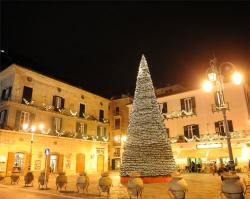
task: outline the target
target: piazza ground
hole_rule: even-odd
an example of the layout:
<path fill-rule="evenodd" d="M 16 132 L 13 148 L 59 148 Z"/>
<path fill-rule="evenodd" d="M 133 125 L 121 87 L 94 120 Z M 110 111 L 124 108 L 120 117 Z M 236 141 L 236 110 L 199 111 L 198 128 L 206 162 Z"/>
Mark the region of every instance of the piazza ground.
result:
<path fill-rule="evenodd" d="M 90 175 L 90 180 L 89 193 L 60 193 L 56 191 L 55 180 L 56 175 L 50 176 L 49 183 L 49 190 L 38 190 L 37 177 L 34 181 L 34 187 L 28 187 L 24 188 L 23 176 L 18 185 L 10 185 L 10 180 L 11 179 L 7 178 L 0 183 L 1 193 L 6 193 L 1 195 L 1 199 L 15 199 L 16 194 L 20 193 L 24 195 L 24 190 L 26 191 L 25 196 L 26 199 L 34 198 L 38 199 L 41 198 L 84 198 L 88 199 L 107 198 L 104 192 L 101 197 L 99 197 L 97 187 L 97 183 L 100 176 L 94 175 Z M 220 194 L 221 181 L 218 175 L 205 174 L 189 173 L 183 175 L 186 180 L 188 184 L 188 190 L 186 199 L 221 199 Z M 150 199 L 154 198 L 161 199 L 171 199 L 167 192 L 168 188 L 168 183 L 155 183 L 153 184 L 145 184 L 143 192 L 143 199 Z M 120 183 L 120 178 L 118 172 L 113 172 L 109 175 L 111 175 L 113 181 L 113 185 L 111 189 L 110 199 L 128 199 L 129 197 L 126 188 L 126 186 Z M 68 176 L 68 183 L 67 190 L 76 192 L 76 188 L 75 184 L 76 180 L 76 176 Z M 241 178 L 247 178 L 247 173 L 239 173 Z M 250 193 L 246 194 L 246 199 L 250 199 Z"/>

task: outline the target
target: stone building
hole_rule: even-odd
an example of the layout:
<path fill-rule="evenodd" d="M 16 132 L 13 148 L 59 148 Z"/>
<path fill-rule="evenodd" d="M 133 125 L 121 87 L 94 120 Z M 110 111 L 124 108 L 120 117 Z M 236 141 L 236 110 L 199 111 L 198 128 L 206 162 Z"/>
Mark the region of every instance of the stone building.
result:
<path fill-rule="evenodd" d="M 84 170 L 90 173 L 101 172 L 105 170 L 119 170 L 125 142 L 129 120 L 129 114 L 133 98 L 128 96 L 123 96 L 116 99 L 107 99 L 84 90 L 14 64 L 0 72 L 0 170 L 9 175 L 15 166 L 25 175 L 31 164 L 31 170 L 36 173 L 46 168 L 52 173 L 64 171 L 68 174 L 74 174 Z M 224 162 L 228 161 L 228 153 L 222 114 L 216 110 L 214 103 L 214 97 L 212 93 L 206 93 L 200 89 L 186 90 L 179 85 L 156 89 L 157 98 L 166 127 L 166 132 L 171 140 L 175 159 L 178 167 L 184 169 L 193 162 L 204 166 L 208 165 L 211 161 Z M 227 118 L 231 133 L 234 157 L 240 168 L 245 169 L 250 165 L 250 91 L 246 84 L 238 86 L 226 82 L 224 93 L 228 105 Z M 44 152 L 48 147 L 50 154 L 47 159 Z"/>
<path fill-rule="evenodd" d="M 65 171 L 69 174 L 73 174 L 84 170 L 90 173 L 101 172 L 108 169 L 108 139 L 110 130 L 109 123 L 109 114 L 110 100 L 54 79 L 14 64 L 0 72 L 0 89 L 1 93 L 0 114 L 0 124 L 2 129 L 0 131 L 0 170 L 5 171 L 9 175 L 15 166 L 20 170 L 22 174 L 26 173 L 31 164 L 31 170 L 36 172 L 46 168 L 52 172 L 57 173 L 61 171 Z M 50 154 L 45 164 L 45 155 L 44 151 L 47 147 L 50 151 Z"/>

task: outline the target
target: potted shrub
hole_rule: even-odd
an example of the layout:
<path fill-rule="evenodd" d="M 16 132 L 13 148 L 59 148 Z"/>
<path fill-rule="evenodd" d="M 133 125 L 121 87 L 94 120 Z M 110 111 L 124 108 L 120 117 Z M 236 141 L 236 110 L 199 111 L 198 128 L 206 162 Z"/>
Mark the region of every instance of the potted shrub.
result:
<path fill-rule="evenodd" d="M 11 177 L 11 184 L 15 184 L 14 183 L 18 184 L 20 177 L 20 169 L 18 167 L 14 167 L 12 173 L 10 177 Z"/>
<path fill-rule="evenodd" d="M 131 199 L 132 196 L 136 196 L 137 199 L 138 199 L 138 197 L 142 198 L 142 193 L 144 186 L 143 181 L 140 177 L 140 173 L 135 171 L 136 172 L 132 172 L 128 181 L 127 188 L 128 194 L 129 192 L 130 199 Z"/>
<path fill-rule="evenodd" d="M 45 177 L 45 171 L 42 171 L 40 174 L 39 178 L 38 176 L 38 187 L 40 190 L 40 187 L 47 189 L 48 180 L 49 176 L 50 175 L 46 174 L 46 180 Z"/>
<path fill-rule="evenodd" d="M 79 193 L 79 190 L 83 190 L 83 193 L 85 189 L 87 193 L 88 191 L 89 182 L 89 178 L 86 173 L 87 172 L 81 172 L 77 178 L 76 183 L 77 190 Z"/>
<path fill-rule="evenodd" d="M 58 189 L 61 190 L 64 186 L 65 191 L 66 190 L 67 180 L 67 175 L 66 177 L 65 172 L 60 172 L 58 176 L 56 178 L 56 183 L 57 191 Z"/>
<path fill-rule="evenodd" d="M 169 191 L 172 198 L 179 199 L 184 199 L 187 191 L 187 184 L 185 180 L 181 174 L 181 173 L 177 172 L 179 173 L 174 174 L 170 183 L 169 184 Z"/>
<path fill-rule="evenodd" d="M 33 186 L 34 175 L 33 174 L 31 171 L 28 171 L 24 178 L 25 186 L 25 187 L 29 185 Z"/>
<path fill-rule="evenodd" d="M 98 186 L 100 195 L 101 197 L 101 192 L 107 192 L 108 197 L 110 193 L 110 189 L 112 185 L 112 180 L 109 176 L 109 173 L 107 172 L 105 172 L 101 174 L 101 178 L 99 180 L 99 184 L 98 182 L 99 188 Z"/>

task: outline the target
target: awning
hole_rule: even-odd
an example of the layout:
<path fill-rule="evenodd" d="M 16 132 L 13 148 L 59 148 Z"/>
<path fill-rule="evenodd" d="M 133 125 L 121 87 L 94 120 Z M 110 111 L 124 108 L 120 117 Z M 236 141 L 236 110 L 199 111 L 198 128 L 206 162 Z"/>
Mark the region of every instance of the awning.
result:
<path fill-rule="evenodd" d="M 209 150 L 197 149 L 194 149 L 190 150 L 181 150 L 181 151 L 177 157 L 177 158 L 181 159 L 182 158 L 206 158 L 207 154 L 207 151 Z"/>
<path fill-rule="evenodd" d="M 229 157 L 228 148 L 221 148 L 219 149 L 211 149 L 209 150 L 208 159 L 210 160 L 214 160 L 218 158 Z M 243 149 L 239 148 L 233 148 L 233 156 L 236 157 L 241 157 L 241 150 Z"/>

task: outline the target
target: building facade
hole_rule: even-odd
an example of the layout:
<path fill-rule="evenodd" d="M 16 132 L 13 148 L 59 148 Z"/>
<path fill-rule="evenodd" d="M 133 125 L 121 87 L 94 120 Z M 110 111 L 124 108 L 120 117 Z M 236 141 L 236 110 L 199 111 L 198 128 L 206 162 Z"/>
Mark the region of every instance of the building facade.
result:
<path fill-rule="evenodd" d="M 74 174 L 83 171 L 94 173 L 110 170 L 119 170 L 121 162 L 129 121 L 129 114 L 131 110 L 133 98 L 128 96 L 123 96 L 117 99 L 107 99 L 33 71 L 14 64 L 0 73 L 0 92 L 1 96 L 0 109 L 0 171 L 10 175 L 13 169 L 18 168 L 23 175 L 30 169 L 36 173 L 46 169 L 51 173 L 56 173 L 64 171 L 68 174 Z M 177 165 L 180 169 L 184 169 L 194 163 L 197 171 L 197 165 L 203 165 L 205 170 L 211 161 L 222 162 L 228 162 L 228 153 L 222 114 L 216 107 L 213 93 L 206 93 L 199 89 L 185 91 L 182 86 L 178 85 L 155 90 L 166 129 L 166 136 L 172 141 L 172 148 Z M 230 132 L 234 157 L 238 166 L 243 170 L 249 168 L 250 160 L 250 91 L 247 84 L 238 86 L 226 82 L 224 92 L 228 108 L 227 117 Z M 45 149 L 49 149 L 49 155 L 45 156 Z"/>
<path fill-rule="evenodd" d="M 110 130 L 109 125 L 109 114 L 110 100 L 86 91 L 48 77 L 16 65 L 12 65 L 0 73 L 0 81 L 1 98 L 0 109 L 0 123 L 1 127 L 0 136 L 0 158 L 1 170 L 6 170 L 6 174 L 10 174 L 14 167 L 18 168 L 24 175 L 31 165 L 31 171 L 39 171 L 47 168 L 52 172 L 66 171 L 66 173 L 71 174 L 85 170 L 90 173 L 101 172 L 108 169 L 108 153 L 109 155 L 108 139 Z M 44 151 L 47 147 L 50 151 L 50 154 L 45 164 L 45 155 Z"/>

